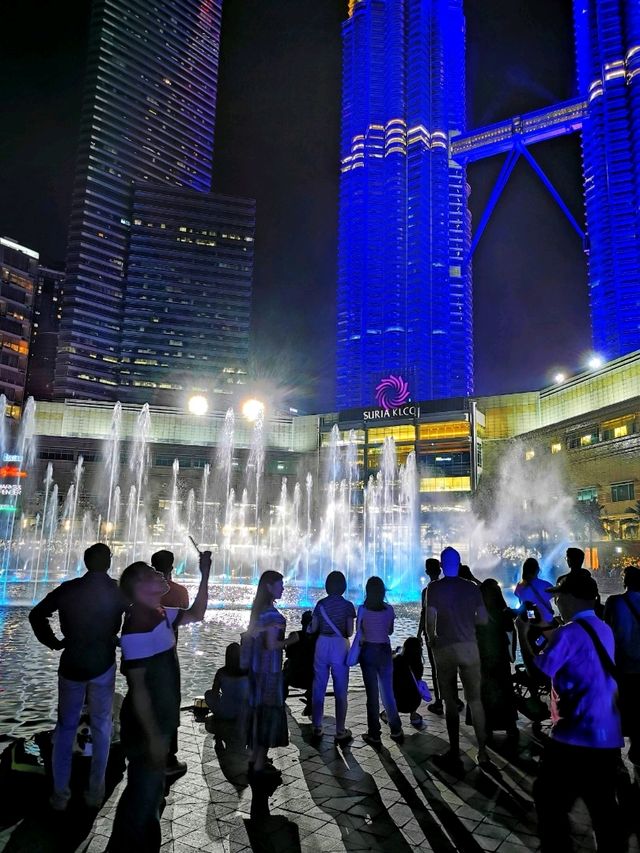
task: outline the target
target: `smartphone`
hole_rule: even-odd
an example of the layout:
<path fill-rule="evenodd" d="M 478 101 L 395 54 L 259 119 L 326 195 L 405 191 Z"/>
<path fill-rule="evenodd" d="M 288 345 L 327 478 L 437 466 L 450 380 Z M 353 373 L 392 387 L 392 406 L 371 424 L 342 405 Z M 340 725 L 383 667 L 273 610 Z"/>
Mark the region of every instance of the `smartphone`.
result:
<path fill-rule="evenodd" d="M 535 611 L 531 609 L 527 609 L 526 613 L 528 621 L 536 621 L 536 615 Z"/>
<path fill-rule="evenodd" d="M 196 551 L 200 556 L 201 553 L 200 548 L 198 544 L 195 540 L 191 535 L 187 535 L 189 539 Z"/>

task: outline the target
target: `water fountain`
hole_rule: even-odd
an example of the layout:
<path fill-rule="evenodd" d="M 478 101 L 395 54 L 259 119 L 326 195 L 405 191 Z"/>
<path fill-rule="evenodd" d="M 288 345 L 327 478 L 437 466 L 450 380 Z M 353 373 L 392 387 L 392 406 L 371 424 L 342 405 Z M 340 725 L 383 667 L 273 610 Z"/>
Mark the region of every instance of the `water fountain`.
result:
<path fill-rule="evenodd" d="M 81 572 L 83 549 L 94 540 L 107 542 L 113 550 L 115 574 L 135 559 L 148 559 L 152 551 L 167 547 L 175 552 L 177 571 L 188 581 L 197 579 L 196 558 L 188 537 L 192 535 L 214 555 L 213 582 L 219 585 L 221 602 L 230 594 L 223 585 L 253 585 L 264 568 L 282 570 L 299 603 L 308 603 L 330 570 L 337 567 L 346 574 L 351 595 L 359 598 L 365 579 L 374 573 L 384 578 L 393 601 L 416 600 L 420 590 L 420 510 L 416 458 L 413 452 L 399 465 L 394 440 L 387 438 L 381 448 L 379 471 L 363 483 L 355 432 L 345 437 L 335 425 L 322 452 L 320 478 L 303 471 L 300 480 L 282 476 L 278 498 L 269 503 L 265 486 L 265 425 L 261 416 L 255 421 L 244 471 L 235 470 L 235 416 L 231 409 L 226 413 L 221 440 L 203 466 L 201 482 L 187 481 L 176 458 L 168 472 L 163 510 L 150 519 L 152 508 L 148 503 L 149 447 L 152 415 L 147 404 L 139 411 L 126 465 L 122 463 L 122 407 L 116 403 L 92 490 L 83 457 L 77 458 L 71 485 L 60 508 L 55 462 L 47 465 L 41 489 L 20 497 L 18 485 L 7 493 L 9 510 L 0 539 L 2 551 L 0 592 L 4 601 L 30 601 L 45 591 L 45 586 Z M 539 467 L 523 469 L 522 452 L 515 447 L 503 464 L 493 510 L 484 521 L 470 513 L 461 540 L 468 542 L 474 568 L 493 570 L 500 565 L 505 545 L 517 541 L 535 550 L 530 528 L 538 527 L 548 562 L 568 539 L 570 506 L 559 473 Z M 32 469 L 35 452 L 35 403 L 27 403 L 16 446 L 21 474 Z M 531 510 L 525 531 L 521 516 L 528 502 Z M 8 446 L 4 424 L 0 429 L 0 446 Z"/>

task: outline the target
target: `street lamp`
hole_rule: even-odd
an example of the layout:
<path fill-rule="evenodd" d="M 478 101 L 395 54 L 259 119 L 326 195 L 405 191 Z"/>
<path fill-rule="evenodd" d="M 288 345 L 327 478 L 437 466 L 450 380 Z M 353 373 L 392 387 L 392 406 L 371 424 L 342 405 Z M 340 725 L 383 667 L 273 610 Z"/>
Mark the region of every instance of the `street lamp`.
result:
<path fill-rule="evenodd" d="M 207 399 L 202 395 L 193 395 L 188 402 L 188 410 L 191 414 L 199 417 L 205 415 L 209 408 Z"/>
<path fill-rule="evenodd" d="M 595 370 L 599 368 L 603 365 L 604 361 L 602 357 L 594 353 L 590 358 L 588 362 L 588 367 L 593 370 Z"/>
<path fill-rule="evenodd" d="M 554 378 L 554 382 L 557 384 L 561 384 L 566 380 L 566 376 L 563 372 L 559 372 L 555 374 Z"/>
<path fill-rule="evenodd" d="M 252 398 L 245 401 L 242 407 L 242 413 L 245 418 L 251 422 L 254 422 L 264 415 L 265 406 L 263 402 Z"/>

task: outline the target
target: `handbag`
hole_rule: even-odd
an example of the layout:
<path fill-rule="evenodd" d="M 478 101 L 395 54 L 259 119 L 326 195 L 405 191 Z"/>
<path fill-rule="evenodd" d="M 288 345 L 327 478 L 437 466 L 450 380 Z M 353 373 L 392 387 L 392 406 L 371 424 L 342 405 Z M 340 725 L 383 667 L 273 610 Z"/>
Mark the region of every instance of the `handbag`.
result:
<path fill-rule="evenodd" d="M 424 702 L 431 702 L 432 696 L 430 689 L 427 684 L 424 680 L 418 680 L 412 670 L 410 666 L 409 668 L 416 687 L 421 698 Z"/>
<path fill-rule="evenodd" d="M 361 613 L 361 608 L 358 609 L 356 630 L 354 638 L 346 658 L 346 664 L 350 667 L 356 666 L 358 664 L 362 645 L 362 631 L 361 624 L 362 620 Z"/>

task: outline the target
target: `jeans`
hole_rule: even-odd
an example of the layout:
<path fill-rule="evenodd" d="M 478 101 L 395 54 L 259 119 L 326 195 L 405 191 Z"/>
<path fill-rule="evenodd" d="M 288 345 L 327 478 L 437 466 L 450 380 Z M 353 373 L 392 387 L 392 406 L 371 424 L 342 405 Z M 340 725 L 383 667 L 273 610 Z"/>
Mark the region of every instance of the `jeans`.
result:
<path fill-rule="evenodd" d="M 616 780 L 620 749 L 602 749 L 573 746 L 552 741 L 545 747 L 538 776 L 534 784 L 533 795 L 537 811 L 542 853 L 555 853 L 561 851 L 568 853 L 572 850 L 569 815 L 575 800 L 579 797 L 583 800 L 590 814 L 599 853 L 619 853 L 627 848 L 622 834 L 619 808 L 616 797 Z"/>
<path fill-rule="evenodd" d="M 314 676 L 312 692 L 312 723 L 314 727 L 321 727 L 324 713 L 324 701 L 330 673 L 332 677 L 335 698 L 336 720 L 336 734 L 340 735 L 345 732 L 347 705 L 347 698 L 349 679 L 349 668 L 346 664 L 346 656 L 349 649 L 349 641 L 344 637 L 319 635 L 316 645 L 314 661 Z"/>
<path fill-rule="evenodd" d="M 386 711 L 391 733 L 395 734 L 400 732 L 402 727 L 393 690 L 393 665 L 391 648 L 389 643 L 366 643 L 362 644 L 359 660 L 362 672 L 366 694 L 368 734 L 379 739 L 381 731 L 379 712 L 380 708 L 379 700 L 381 695 L 383 704 Z"/>
<path fill-rule="evenodd" d="M 128 756 L 127 783 L 118 803 L 107 850 L 111 853 L 159 853 L 161 842 L 160 814 L 165 790 L 165 775 L 164 768 L 153 767 L 144 753 L 137 752 Z M 165 746 L 169 751 L 169 738 Z"/>
<path fill-rule="evenodd" d="M 52 766 L 54 790 L 55 794 L 64 798 L 70 798 L 70 782 L 73 746 L 86 697 L 89 710 L 92 741 L 92 755 L 89 782 L 89 794 L 93 797 L 98 798 L 104 796 L 106 766 L 108 761 L 112 727 L 112 710 L 115 686 L 116 663 L 105 672 L 90 681 L 73 681 L 58 675 L 58 716 L 53 738 Z"/>

